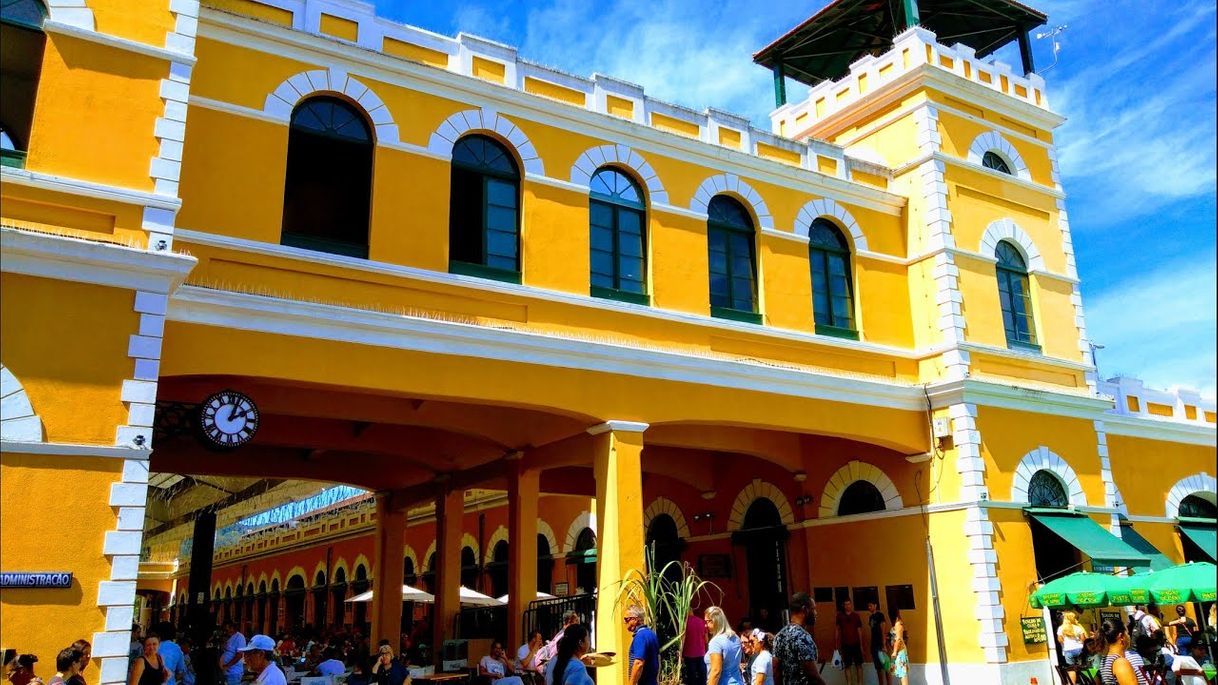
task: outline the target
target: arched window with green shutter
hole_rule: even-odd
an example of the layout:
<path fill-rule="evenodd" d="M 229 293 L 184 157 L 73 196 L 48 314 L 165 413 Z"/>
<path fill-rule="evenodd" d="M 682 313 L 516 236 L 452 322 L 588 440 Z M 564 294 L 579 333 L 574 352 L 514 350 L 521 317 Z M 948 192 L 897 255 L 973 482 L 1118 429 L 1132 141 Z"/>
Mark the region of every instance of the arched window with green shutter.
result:
<path fill-rule="evenodd" d="M 312 250 L 362 258 L 368 257 L 372 172 L 374 145 L 371 128 L 363 113 L 345 100 L 329 96 L 318 96 L 304 100 L 293 109 L 289 131 L 281 239 L 282 244 Z"/>
<path fill-rule="evenodd" d="M 623 172 L 606 166 L 595 173 L 590 182 L 590 270 L 591 292 L 592 296 L 650 305 L 646 280 L 646 218 L 644 196 L 638 184 Z"/>
<path fill-rule="evenodd" d="M 475 134 L 462 137 L 453 147 L 450 198 L 450 272 L 517 283 L 521 282 L 520 241 L 520 175 L 515 159 L 505 146 L 489 136 Z"/>
<path fill-rule="evenodd" d="M 851 339 L 859 339 L 854 318 L 853 284 L 849 244 L 838 227 L 827 219 L 819 218 L 812 222 L 809 231 L 809 255 L 812 284 L 813 308 L 816 333 Z"/>
<path fill-rule="evenodd" d="M 3 95 L 0 99 L 0 165 L 23 168 L 29 148 L 34 109 L 45 44 L 45 34 L 42 27 L 48 13 L 41 0 L 0 0 L 0 91 Z"/>
<path fill-rule="evenodd" d="M 762 318 L 757 311 L 757 268 L 754 226 L 750 214 L 740 202 L 726 195 L 716 195 L 708 205 L 708 245 L 711 316 L 759 324 Z"/>
<path fill-rule="evenodd" d="M 1002 241 L 997 244 L 995 254 L 997 261 L 996 272 L 1005 333 L 1008 346 L 1040 351 L 1035 330 L 1032 309 L 1029 278 L 1025 260 L 1018 250 L 1007 241 Z"/>

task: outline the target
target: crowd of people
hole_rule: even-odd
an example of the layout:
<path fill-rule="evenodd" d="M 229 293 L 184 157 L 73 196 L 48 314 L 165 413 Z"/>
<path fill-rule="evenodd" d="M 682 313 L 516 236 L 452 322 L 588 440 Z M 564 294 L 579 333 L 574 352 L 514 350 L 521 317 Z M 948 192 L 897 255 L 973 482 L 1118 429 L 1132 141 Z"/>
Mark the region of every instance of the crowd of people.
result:
<path fill-rule="evenodd" d="M 1126 621 L 1111 617 L 1103 620 L 1095 627 L 1084 625 L 1079 611 L 1063 611 L 1055 616 L 1056 634 L 1063 670 L 1070 683 L 1086 681 L 1082 674 L 1091 672 L 1098 673 L 1101 685 L 1207 685 L 1203 666 L 1211 662 L 1215 637 L 1214 628 L 1218 620 L 1218 605 L 1211 605 L 1206 628 L 1202 630 L 1183 605 L 1176 606 L 1172 616 L 1165 616 L 1155 604 L 1136 606 Z"/>

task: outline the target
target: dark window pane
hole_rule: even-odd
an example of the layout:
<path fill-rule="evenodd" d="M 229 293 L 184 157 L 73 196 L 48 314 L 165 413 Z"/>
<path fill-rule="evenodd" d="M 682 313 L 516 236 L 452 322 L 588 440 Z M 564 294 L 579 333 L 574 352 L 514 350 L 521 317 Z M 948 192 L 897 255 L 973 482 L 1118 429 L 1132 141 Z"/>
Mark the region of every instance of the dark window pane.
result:
<path fill-rule="evenodd" d="M 618 239 L 621 254 L 625 256 L 640 258 L 643 256 L 643 249 L 641 236 L 625 234 L 619 234 Z"/>
<path fill-rule="evenodd" d="M 593 250 L 602 250 L 612 252 L 614 248 L 612 229 L 603 227 L 594 224 L 591 228 L 590 239 L 591 237 L 591 246 Z"/>
<path fill-rule="evenodd" d="M 515 179 L 519 176 L 513 156 L 500 143 L 486 136 L 480 135 L 471 135 L 461 138 L 453 147 L 453 163 L 483 172 L 490 172 L 507 175 Z"/>
<path fill-rule="evenodd" d="M 1020 252 L 1008 242 L 1004 240 L 998 243 L 995 253 L 999 265 L 1013 270 L 1027 273 L 1027 269 L 1026 264 Z"/>
<path fill-rule="evenodd" d="M 590 184 L 590 190 L 594 195 L 603 197 L 630 206 L 642 206 L 643 196 L 637 185 L 630 177 L 616 169 L 607 167 L 599 170 L 593 175 Z"/>
<path fill-rule="evenodd" d="M 607 204 L 594 201 L 590 203 L 590 220 L 592 224 L 607 227 L 612 227 L 613 223 L 613 207 Z"/>
<path fill-rule="evenodd" d="M 643 234 L 642 225 L 642 214 L 636 211 L 625 209 L 618 209 L 617 214 L 619 231 L 626 234 L 640 236 Z"/>
<path fill-rule="evenodd" d="M 744 230 L 752 231 L 753 227 L 749 213 L 737 200 L 725 195 L 715 195 L 708 205 L 708 218 L 710 222 Z"/>
<path fill-rule="evenodd" d="M 836 225 L 827 219 L 819 218 L 812 222 L 809 232 L 809 244 L 813 246 L 827 248 L 840 251 L 848 251 L 848 244 Z"/>
<path fill-rule="evenodd" d="M 593 272 L 605 275 L 612 278 L 614 274 L 614 257 L 612 251 L 592 250 L 590 254 L 591 260 L 591 268 Z"/>
<path fill-rule="evenodd" d="M 614 280 L 612 274 L 607 274 L 594 269 L 591 273 L 591 285 L 594 287 L 610 289 L 614 289 Z"/>
<path fill-rule="evenodd" d="M 501 207 L 489 204 L 486 208 L 486 226 L 488 230 L 494 230 L 515 233 L 516 223 L 516 213 L 514 209 Z"/>
<path fill-rule="evenodd" d="M 517 207 L 517 187 L 515 182 L 510 182 L 492 178 L 488 178 L 486 182 L 487 194 L 487 202 L 499 206 L 513 209 Z"/>
<path fill-rule="evenodd" d="M 487 249 L 488 255 L 494 255 L 502 257 L 508 257 L 515 258 L 517 251 L 517 238 L 514 233 L 498 231 L 488 231 L 487 236 Z"/>
<path fill-rule="evenodd" d="M 987 151 L 983 156 L 982 161 L 983 166 L 1005 174 L 1012 174 L 1011 170 L 1009 166 L 1003 158 L 997 154 L 991 151 Z"/>

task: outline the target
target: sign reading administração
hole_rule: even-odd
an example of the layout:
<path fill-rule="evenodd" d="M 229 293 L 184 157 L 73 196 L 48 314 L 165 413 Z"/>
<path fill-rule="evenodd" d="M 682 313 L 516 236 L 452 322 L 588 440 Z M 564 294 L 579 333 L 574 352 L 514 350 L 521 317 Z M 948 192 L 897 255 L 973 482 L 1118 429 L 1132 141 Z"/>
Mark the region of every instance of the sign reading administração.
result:
<path fill-rule="evenodd" d="M 72 587 L 73 572 L 68 571 L 45 571 L 43 572 L 0 572 L 0 588 L 53 588 L 60 589 Z"/>
<path fill-rule="evenodd" d="M 1025 644 L 1035 644 L 1047 642 L 1047 636 L 1043 617 L 1021 617 L 1020 622 Z"/>

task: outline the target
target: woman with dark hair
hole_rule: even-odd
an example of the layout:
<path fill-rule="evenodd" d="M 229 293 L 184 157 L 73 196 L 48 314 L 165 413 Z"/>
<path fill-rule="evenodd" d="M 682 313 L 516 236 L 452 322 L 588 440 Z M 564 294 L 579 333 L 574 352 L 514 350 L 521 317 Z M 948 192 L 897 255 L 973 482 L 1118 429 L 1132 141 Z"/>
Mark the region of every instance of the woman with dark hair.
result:
<path fill-rule="evenodd" d="M 567 626 L 558 642 L 556 655 L 546 668 L 546 685 L 594 685 L 581 658 L 588 652 L 588 631 L 583 625 L 577 623 Z"/>
<path fill-rule="evenodd" d="M 11 668 L 8 678 L 12 685 L 42 685 L 42 680 L 35 675 L 33 668 L 35 663 L 39 661 L 38 657 L 32 654 L 23 654 L 15 658 L 11 665 L 8 661 L 6 652 L 6 668 Z"/>
<path fill-rule="evenodd" d="M 1101 685 L 1149 685 L 1141 669 L 1135 667 L 1126 656 L 1129 645 L 1128 634 L 1124 625 L 1119 619 L 1105 619 L 1100 626 L 1098 634 L 1101 649 L 1105 654 L 1100 671 Z"/>

